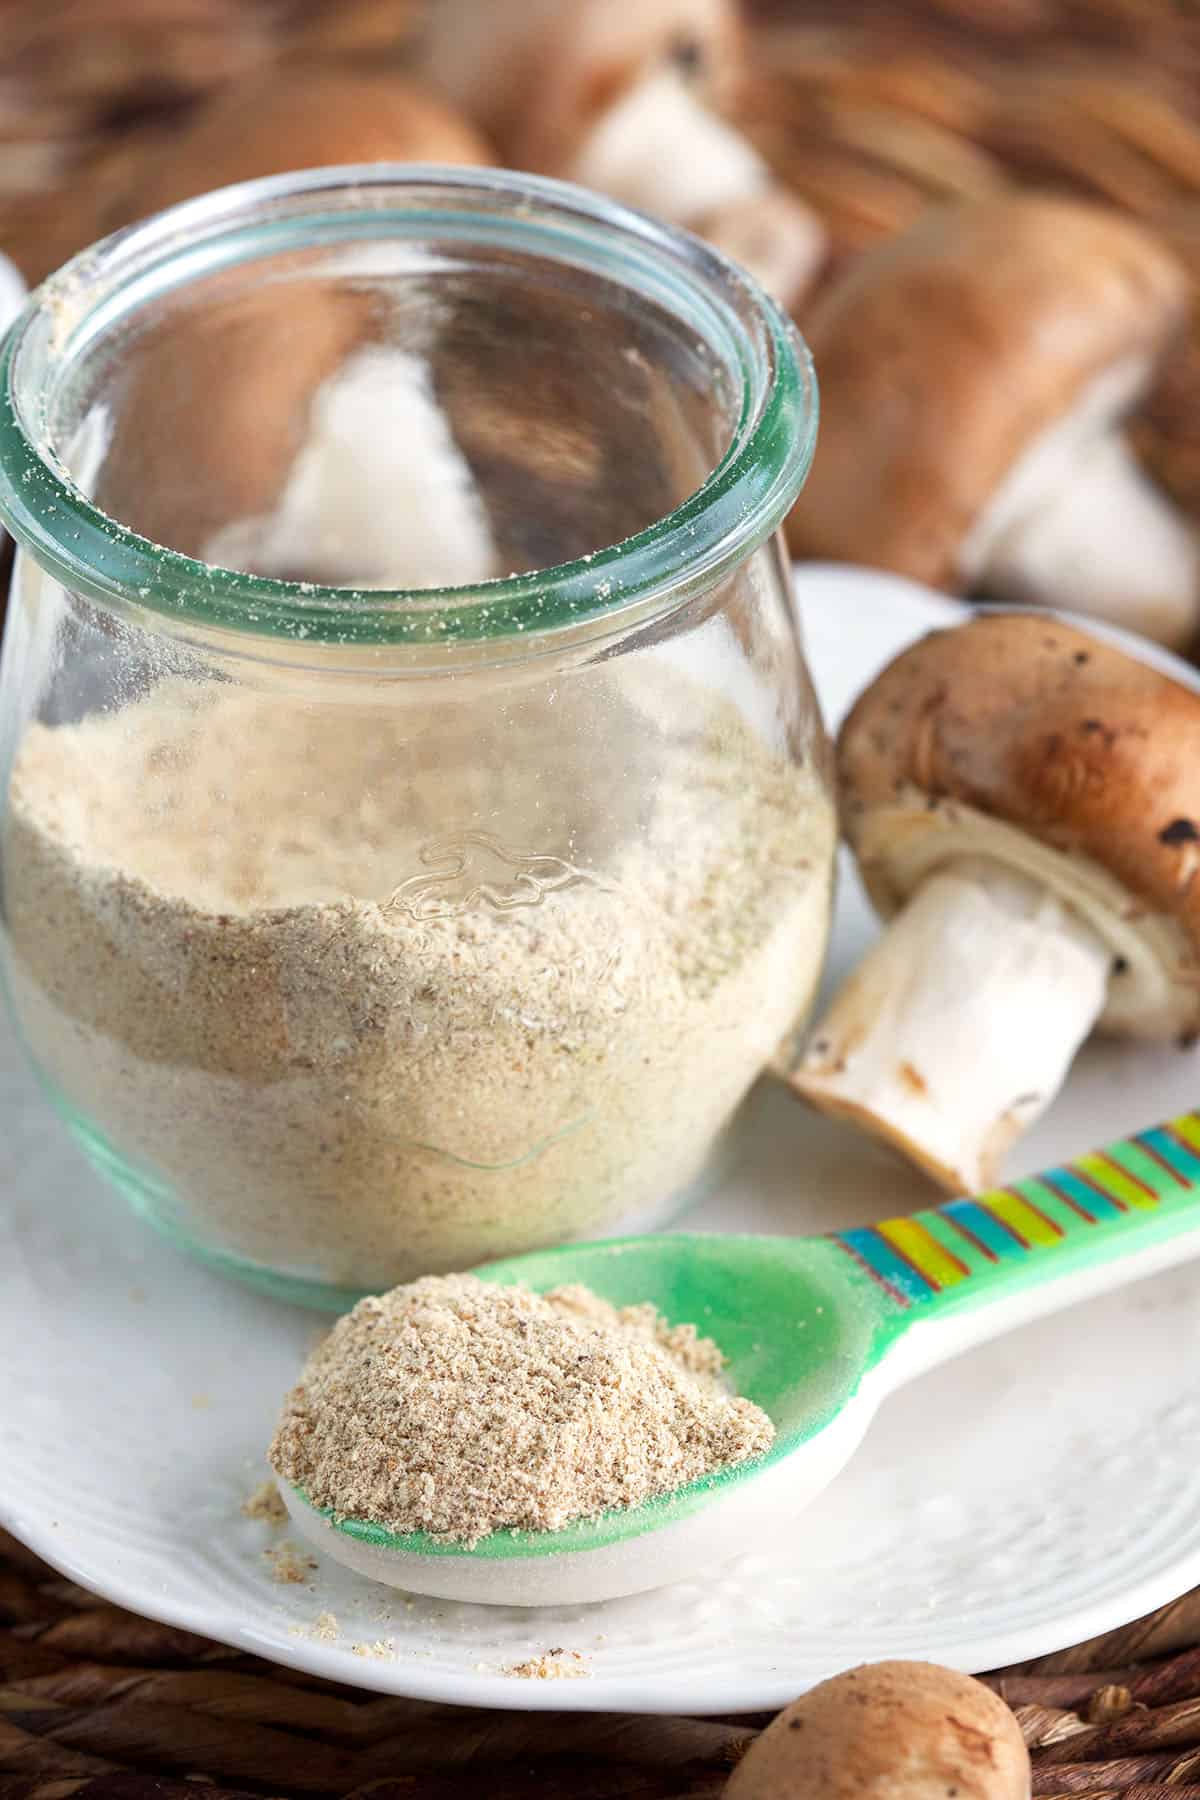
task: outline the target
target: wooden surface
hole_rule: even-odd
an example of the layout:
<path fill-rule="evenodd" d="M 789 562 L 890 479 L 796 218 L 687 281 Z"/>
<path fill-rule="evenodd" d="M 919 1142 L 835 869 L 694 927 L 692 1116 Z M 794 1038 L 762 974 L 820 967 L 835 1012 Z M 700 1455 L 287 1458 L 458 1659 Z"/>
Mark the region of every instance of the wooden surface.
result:
<path fill-rule="evenodd" d="M 0 1531 L 0 1800 L 196 1800 L 198 1781 L 207 1800 L 243 1795 L 367 1797 L 373 1800 L 518 1800 L 562 1794 L 573 1800 L 716 1800 L 731 1768 L 764 1721 L 482 1712 L 386 1698 L 324 1683 L 120 1611 L 58 1577 Z M 1200 1590 L 1131 1627 L 990 1679 L 1015 1710 L 1034 1753 L 1035 1795 L 1136 1800 L 1196 1800 L 1200 1795 Z"/>

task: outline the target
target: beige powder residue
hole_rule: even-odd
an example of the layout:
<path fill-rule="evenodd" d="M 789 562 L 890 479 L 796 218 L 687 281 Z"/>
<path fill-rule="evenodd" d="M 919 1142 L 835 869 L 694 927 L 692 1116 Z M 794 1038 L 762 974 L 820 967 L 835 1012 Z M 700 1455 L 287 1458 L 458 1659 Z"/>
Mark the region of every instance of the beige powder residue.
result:
<path fill-rule="evenodd" d="M 176 1236 L 245 1263 L 358 1292 L 635 1221 L 697 1176 L 740 1099 L 809 1000 L 824 950 L 834 834 L 833 813 L 817 769 L 761 742 L 734 707 L 677 672 L 606 664 L 584 680 L 517 691 L 500 710 L 493 695 L 435 705 L 400 684 L 376 705 L 323 703 L 173 677 L 114 713 L 28 730 L 15 763 L 4 853 L 8 976 L 26 1036 L 42 1070 L 103 1151 L 123 1158 L 148 1210 Z"/>
<path fill-rule="evenodd" d="M 504 1667 L 500 1673 L 506 1676 L 523 1679 L 540 1680 L 575 1679 L 590 1676 L 590 1671 L 586 1666 L 582 1653 L 555 1648 L 521 1662 Z"/>
<path fill-rule="evenodd" d="M 614 1508 L 629 1507 L 767 1451 L 775 1435 L 771 1420 L 755 1404 L 731 1394 L 720 1378 L 721 1352 L 689 1327 L 669 1326 L 647 1305 L 616 1309 L 581 1286 L 540 1295 L 522 1288 L 490 1285 L 468 1274 L 424 1279 L 359 1303 L 313 1354 L 285 1405 L 269 1458 L 280 1478 L 302 1487 L 313 1504 L 402 1533 L 418 1531 L 471 1546 L 496 1529 L 551 1531 Z"/>
<path fill-rule="evenodd" d="M 275 1481 L 268 1479 L 260 1483 L 242 1503 L 241 1512 L 247 1518 L 275 1525 L 284 1524 L 288 1518 L 288 1513 Z"/>
<path fill-rule="evenodd" d="M 272 1579 L 281 1585 L 306 1583 L 318 1568 L 318 1562 L 305 1551 L 293 1543 L 287 1540 L 263 1552 L 271 1567 Z"/>
<path fill-rule="evenodd" d="M 289 1627 L 289 1635 L 307 1636 L 317 1641 L 328 1642 L 336 1642 L 340 1635 L 340 1626 L 337 1618 L 331 1611 L 322 1611 L 310 1628 L 300 1625 Z"/>

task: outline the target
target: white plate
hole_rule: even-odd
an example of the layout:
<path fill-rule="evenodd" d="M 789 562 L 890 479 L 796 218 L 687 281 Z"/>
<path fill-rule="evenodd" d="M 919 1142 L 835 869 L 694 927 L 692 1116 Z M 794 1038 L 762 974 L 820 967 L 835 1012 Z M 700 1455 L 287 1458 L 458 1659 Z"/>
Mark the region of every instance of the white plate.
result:
<path fill-rule="evenodd" d="M 887 1405 L 858 1460 L 785 1542 L 754 1546 L 710 1578 L 618 1603 L 531 1613 L 403 1599 L 324 1564 L 299 1586 L 271 1580 L 268 1527 L 241 1518 L 238 1504 L 256 1482 L 277 1402 L 318 1326 L 316 1319 L 223 1283 L 149 1235 L 89 1173 L 34 1089 L 7 1034 L 0 1039 L 0 1520 L 65 1572 L 119 1603 L 278 1660 L 367 1688 L 483 1706 L 701 1712 L 776 1707 L 819 1678 L 860 1659 L 917 1655 L 977 1669 L 1040 1653 L 1126 1621 L 1200 1581 L 1200 1270 L 1176 1272 L 988 1347 L 922 1380 Z M 772 1091 L 759 1097 L 750 1162 L 693 1219 L 699 1226 L 788 1231 L 832 1228 L 928 1200 L 921 1184 L 863 1141 Z M 1200 1091 L 1196 1056 L 1102 1046 L 1087 1051 L 1057 1107 L 1023 1145 L 1017 1174 L 1195 1104 Z M 900 643 L 953 610 L 885 578 L 814 569 L 801 579 L 814 654 L 831 715 Z M 540 1682 L 513 1679 L 501 1669 L 553 1647 L 582 1653 L 587 1679 Z M 834 961 L 841 968 L 872 927 L 855 889 L 844 889 Z M 323 1610 L 338 1618 L 336 1642 L 308 1635 Z M 352 1652 L 392 1638 L 386 1658 Z"/>

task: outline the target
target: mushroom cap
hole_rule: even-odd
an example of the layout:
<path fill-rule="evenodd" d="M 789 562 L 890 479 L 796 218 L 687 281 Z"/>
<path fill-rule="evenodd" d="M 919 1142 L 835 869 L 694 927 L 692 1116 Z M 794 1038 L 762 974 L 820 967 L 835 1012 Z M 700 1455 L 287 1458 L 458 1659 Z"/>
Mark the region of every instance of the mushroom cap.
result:
<path fill-rule="evenodd" d="M 603 115 L 635 84 L 661 66 L 675 64 L 703 96 L 715 103 L 731 90 L 741 58 L 742 33 L 736 0 L 643 0 L 636 6 L 613 5 L 611 0 L 525 0 L 519 9 L 497 5 L 494 0 L 438 0 L 425 25 L 425 53 L 431 73 L 448 94 L 469 110 L 497 140 L 511 165 L 556 173 L 564 171 Z"/>
<path fill-rule="evenodd" d="M 1064 891 L 1070 884 L 1055 871 L 1087 866 L 1107 872 L 1125 898 L 1125 919 L 1146 911 L 1174 921 L 1192 958 L 1200 946 L 1200 692 L 1112 644 L 1044 612 L 994 612 L 925 637 L 897 656 L 858 699 L 838 734 L 837 764 L 845 827 L 873 901 L 886 916 L 894 912 L 933 865 L 966 852 L 959 826 L 966 810 L 1016 829 L 1012 840 L 1031 839 L 1054 854 L 1030 869 Z"/>
<path fill-rule="evenodd" d="M 224 185 L 299 169 L 379 161 L 413 161 L 479 165 L 495 161 L 491 147 L 469 121 L 431 91 L 395 72 L 299 65 L 228 87 L 200 108 L 162 154 L 149 160 L 119 209 L 122 221 L 141 217 Z"/>
<path fill-rule="evenodd" d="M 1015 1717 L 998 1696 L 973 1678 L 928 1663 L 886 1662 L 853 1669 L 820 1685 L 784 1710 L 753 1743 L 726 1786 L 726 1800 L 943 1800 L 950 1793 L 962 1800 L 1027 1800 L 1031 1782 L 1029 1758 Z"/>
<path fill-rule="evenodd" d="M 1152 234 L 1118 213 L 1067 199 L 1013 193 L 933 210 L 908 233 L 867 253 L 817 304 L 805 322 L 822 392 L 822 433 L 814 467 L 787 526 L 794 553 L 866 562 L 951 590 L 964 580 L 959 553 L 1002 481 L 1041 435 L 1063 420 L 1101 378 L 1117 372 L 1110 412 L 1130 405 L 1184 319 L 1189 289 L 1182 265 Z"/>
<path fill-rule="evenodd" d="M 232 521 L 268 512 L 275 505 L 308 430 L 314 396 L 364 338 L 369 326 L 369 297 L 317 279 L 267 281 L 224 297 L 221 304 L 168 311 L 143 330 L 124 380 L 122 429 L 114 433 L 92 488 L 96 503 L 112 517 L 154 541 L 193 557 L 206 558 L 209 538 Z"/>
<path fill-rule="evenodd" d="M 193 556 L 203 556 L 209 536 L 232 520 L 265 512 L 275 503 L 308 428 L 312 398 L 369 332 L 370 299 L 330 281 L 294 278 L 259 283 L 206 308 L 173 311 L 145 329 L 130 366 L 123 415 L 134 424 L 114 437 L 94 491 L 98 505 L 142 534 Z M 161 156 L 145 159 L 119 206 L 120 221 L 132 220 L 224 185 L 300 168 L 381 160 L 423 160 L 475 164 L 491 161 L 490 148 L 469 123 L 438 97 L 394 72 L 298 66 L 230 87 L 200 108 Z"/>

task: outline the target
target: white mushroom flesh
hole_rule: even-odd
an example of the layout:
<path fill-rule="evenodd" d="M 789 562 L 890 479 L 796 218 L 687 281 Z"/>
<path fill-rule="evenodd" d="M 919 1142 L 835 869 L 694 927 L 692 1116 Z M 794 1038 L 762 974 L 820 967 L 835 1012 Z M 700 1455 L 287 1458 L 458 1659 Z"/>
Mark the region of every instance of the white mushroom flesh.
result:
<path fill-rule="evenodd" d="M 1175 648 L 1188 644 L 1200 619 L 1200 549 L 1192 527 L 1146 476 L 1116 424 L 1146 389 L 1152 371 L 1145 359 L 1129 359 L 1098 377 L 1064 419 L 1040 436 L 1018 460 L 963 543 L 959 561 L 962 581 L 995 597 L 1064 607 L 1108 620 Z"/>
<path fill-rule="evenodd" d="M 1196 1026 L 1198 972 L 1187 936 L 1175 918 L 1147 909 L 1116 877 L 1091 857 L 1056 849 L 1024 830 L 959 802 L 931 803 L 915 786 L 899 793 L 893 806 L 877 808 L 861 825 L 856 839 L 859 867 L 874 902 L 889 917 L 936 872 L 964 858 L 983 858 L 1041 885 L 1073 910 L 1107 946 L 1114 970 L 1100 1024 L 1101 1028 L 1121 1035 L 1161 1042 L 1192 1032 Z M 1200 875 L 1200 845 L 1187 845 L 1180 859 L 1179 880 L 1184 888 Z M 959 1003 L 970 1005 L 968 994 Z"/>
<path fill-rule="evenodd" d="M 959 802 L 931 802 L 914 786 L 862 820 L 855 838 L 859 867 L 874 902 L 890 920 L 881 938 L 838 992 L 796 1067 L 781 1070 L 796 1091 L 823 1110 L 847 1117 L 893 1143 L 952 1192 L 976 1191 L 995 1183 L 1002 1154 L 1052 1099 L 1092 1025 L 1161 1042 L 1195 1030 L 1197 970 L 1188 938 L 1175 918 L 1148 909 L 1094 858 L 1054 848 L 1022 830 Z M 1178 875 L 1183 886 L 1200 876 L 1200 846 L 1189 846 Z"/>
<path fill-rule="evenodd" d="M 829 238 L 823 223 L 815 212 L 774 183 L 758 195 L 739 199 L 736 203 L 695 218 L 692 227 L 726 255 L 750 271 L 769 293 L 790 308 L 810 289 L 828 254 Z"/>
<path fill-rule="evenodd" d="M 497 573 L 497 559 L 487 514 L 470 469 L 437 402 L 427 360 L 410 352 L 370 349 L 353 356 L 314 396 L 308 435 L 271 514 L 226 525 L 205 547 L 209 561 L 262 573 L 311 574 L 312 579 L 367 588 L 411 588 L 476 583 Z"/>
<path fill-rule="evenodd" d="M 1079 461 L 1066 484 L 1013 533 L 998 540 L 987 565 L 985 581 L 990 590 L 1021 600 L 1066 604 L 1179 649 L 1186 646 L 1196 631 L 1200 561 L 1194 529 L 1148 479 L 1127 443 L 1117 436 L 1101 440 Z"/>
<path fill-rule="evenodd" d="M 1079 1046 L 1103 1010 L 1112 958 L 1103 940 L 1044 885 L 983 858 L 963 858 L 929 875 L 841 989 L 791 1080 L 800 1092 L 830 1110 L 850 1115 L 896 1145 L 953 1192 L 976 1192 L 993 1182 L 1001 1156 L 1055 1095 Z"/>
<path fill-rule="evenodd" d="M 703 104 L 679 69 L 663 67 L 634 84 L 601 118 L 578 151 L 568 174 L 571 178 L 631 205 L 685 225 L 764 193 L 770 181 L 766 164 L 745 138 Z"/>

